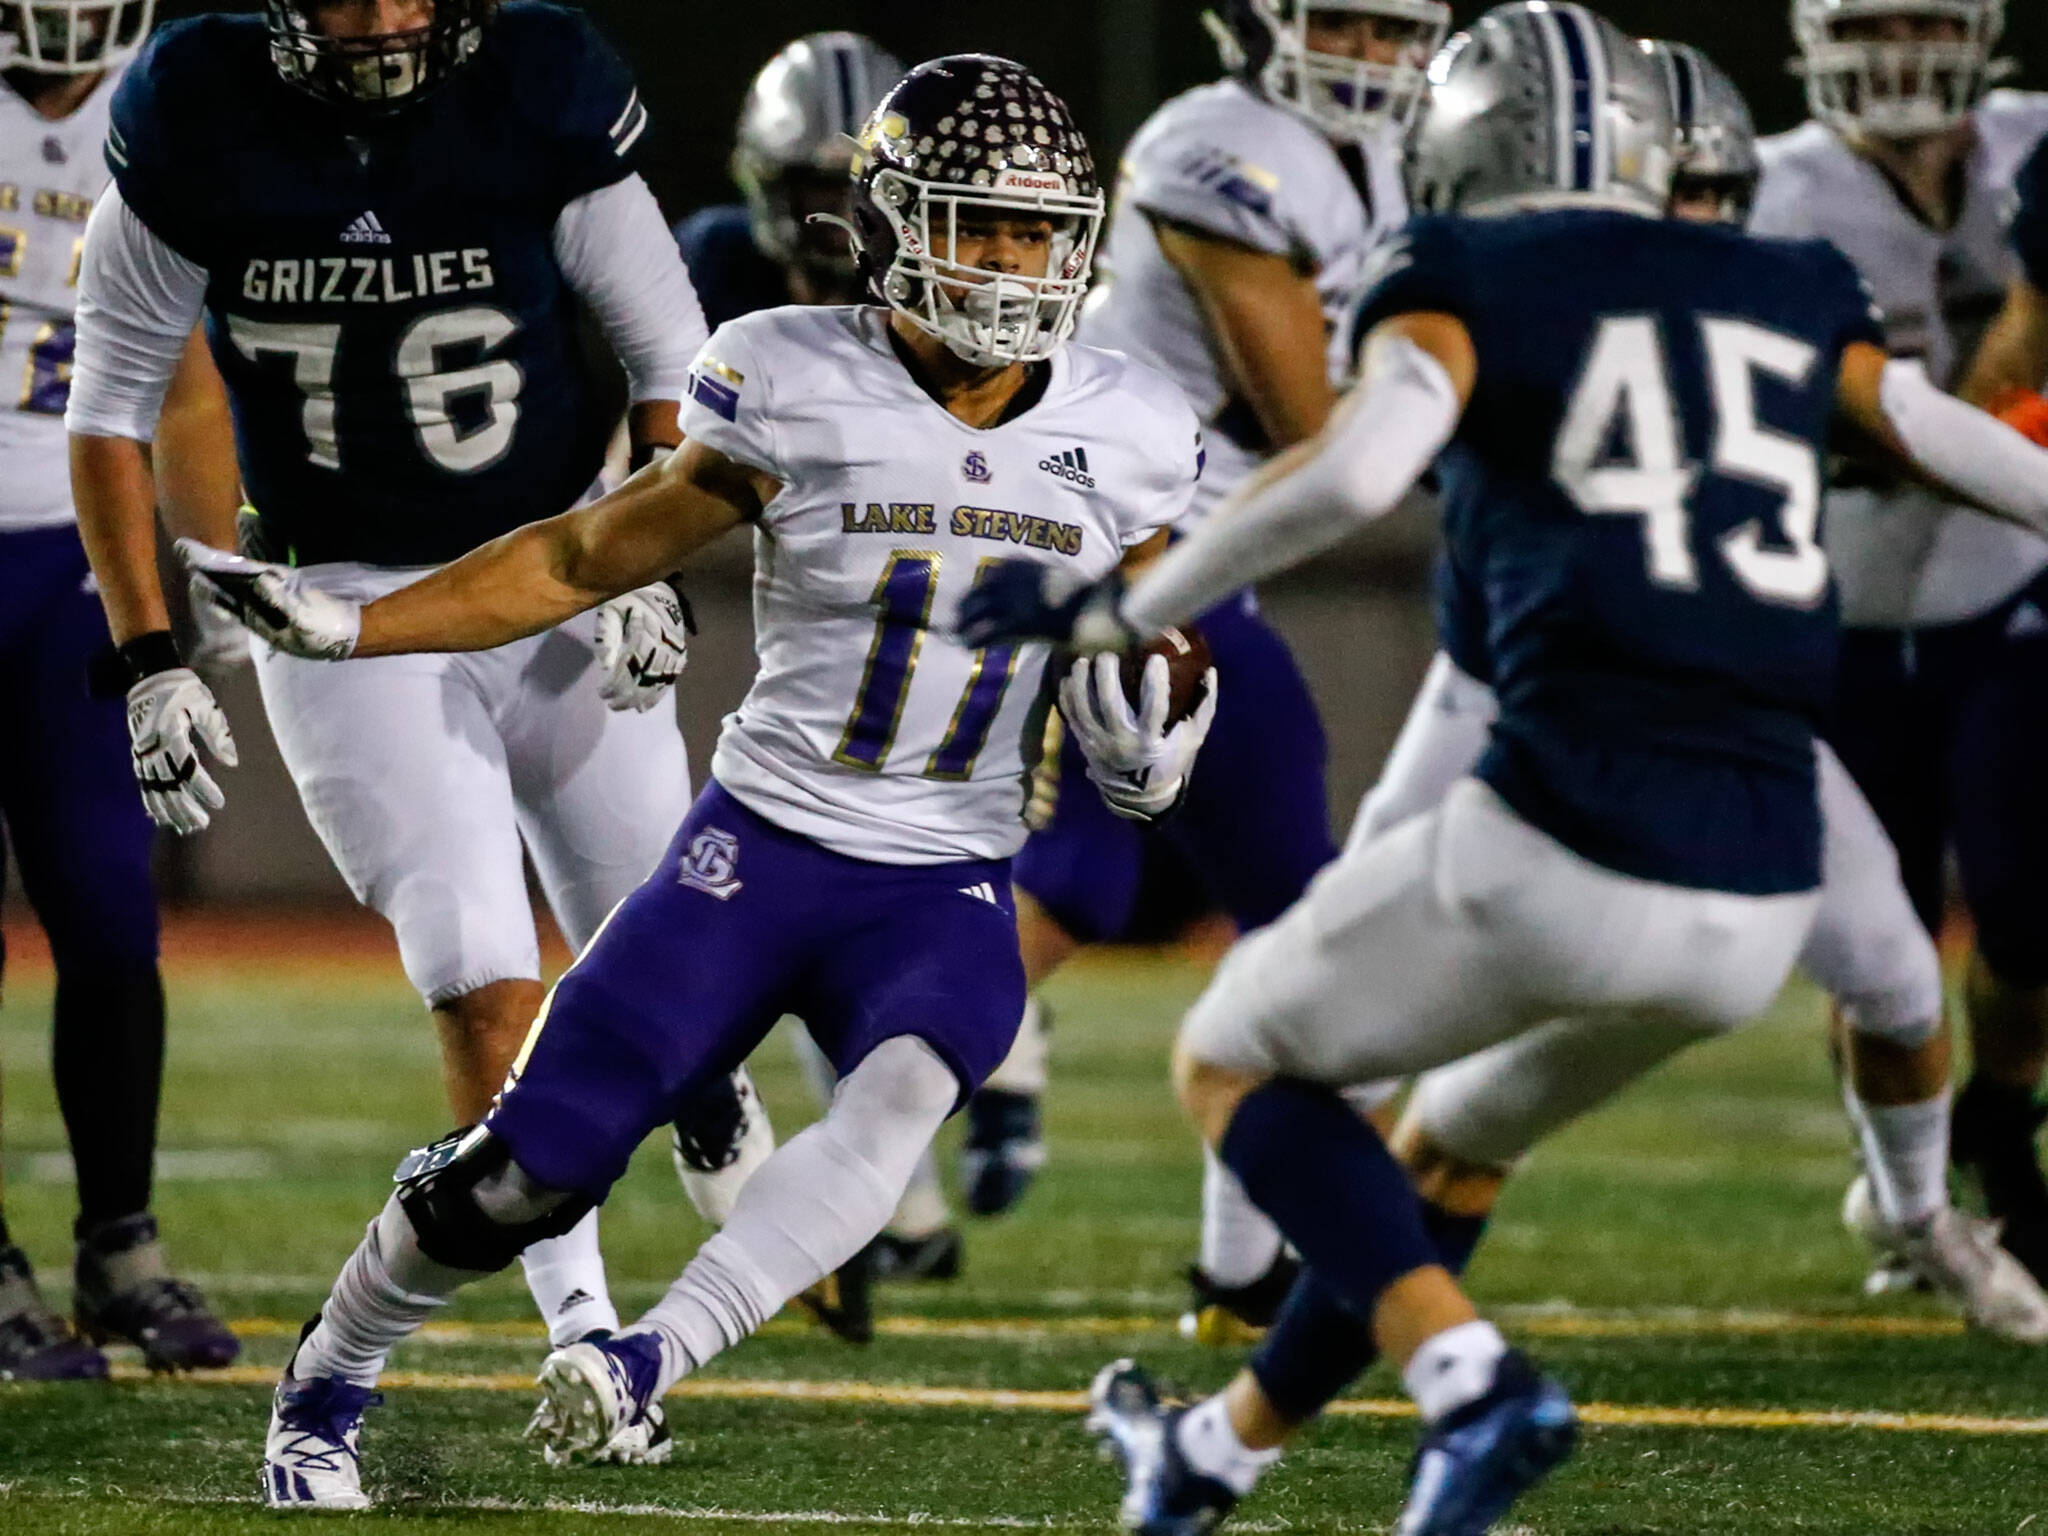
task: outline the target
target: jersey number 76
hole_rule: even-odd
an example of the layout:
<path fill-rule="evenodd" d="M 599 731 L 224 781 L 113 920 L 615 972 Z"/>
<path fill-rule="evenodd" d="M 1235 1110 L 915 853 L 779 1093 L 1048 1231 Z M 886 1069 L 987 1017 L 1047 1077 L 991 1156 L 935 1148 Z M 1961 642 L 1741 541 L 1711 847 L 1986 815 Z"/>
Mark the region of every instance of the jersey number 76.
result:
<path fill-rule="evenodd" d="M 1554 450 L 1552 477 L 1584 512 L 1641 517 L 1650 580 L 1663 588 L 1691 591 L 1699 587 L 1699 561 L 1689 504 L 1703 470 L 1686 461 L 1664 342 L 1656 320 L 1644 314 L 1605 318 L 1570 399 Z M 1741 320 L 1702 317 L 1699 323 L 1715 420 L 1710 472 L 1781 492 L 1780 547 L 1766 547 L 1761 520 L 1753 519 L 1719 535 L 1714 547 L 1744 588 L 1762 602 L 1810 608 L 1826 593 L 1829 567 L 1816 538 L 1822 480 L 1817 452 L 1809 442 L 1762 426 L 1756 417 L 1755 376 L 1759 371 L 1796 388 L 1806 384 L 1820 355 L 1808 342 Z M 1620 424 L 1632 460 L 1619 461 L 1605 452 Z"/>

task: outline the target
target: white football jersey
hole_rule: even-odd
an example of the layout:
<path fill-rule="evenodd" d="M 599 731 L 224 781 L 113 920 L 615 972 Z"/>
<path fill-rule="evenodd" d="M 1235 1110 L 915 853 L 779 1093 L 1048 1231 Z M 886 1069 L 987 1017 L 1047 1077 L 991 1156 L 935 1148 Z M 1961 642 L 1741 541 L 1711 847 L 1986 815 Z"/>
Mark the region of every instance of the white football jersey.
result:
<path fill-rule="evenodd" d="M 786 307 L 754 313 L 722 326 L 699 356 L 684 413 L 684 433 L 782 483 L 757 525 L 754 618 L 760 672 L 740 708 L 726 720 L 712 765 L 715 778 L 759 815 L 841 854 L 894 865 L 1008 857 L 1024 842 L 1027 783 L 1050 701 L 1047 645 L 970 650 L 951 634 L 958 605 L 985 565 L 1008 555 L 1037 559 L 1089 581 L 1114 571 L 1126 549 L 1182 516 L 1201 473 L 1200 428 L 1184 399 L 1168 381 L 1118 355 L 1071 344 L 1054 355 L 1043 398 L 1011 421 L 980 431 L 952 416 L 918 384 L 892 349 L 884 309 Z"/>
<path fill-rule="evenodd" d="M 1751 227 L 1758 235 L 1831 240 L 1852 260 L 1885 313 L 1890 351 L 1921 362 L 1938 387 L 1958 386 L 2016 268 L 2006 240 L 2005 220 L 2017 171 L 2048 126 L 2048 95 L 1998 90 L 1973 115 L 1978 139 L 1966 163 L 1966 191 L 1955 227 L 1943 234 L 1915 215 L 1884 173 L 1815 121 L 1762 141 L 1763 175 Z M 1847 483 L 1831 492 L 1825 509 L 1825 543 L 1840 585 L 1845 623 L 1890 628 L 1952 623 L 1981 615 L 2017 591 L 2048 565 L 2048 543 L 2025 531 L 1955 507 L 1915 486 L 1857 484 L 1853 468 Z"/>
<path fill-rule="evenodd" d="M 1315 280 L 1327 322 L 1333 380 L 1347 371 L 1340 340 L 1369 250 L 1407 220 L 1400 138 L 1392 133 L 1361 147 L 1350 169 L 1335 145 L 1302 119 L 1265 101 L 1234 78 L 1198 87 L 1167 102 L 1140 129 L 1125 155 L 1098 277 L 1079 334 L 1087 343 L 1124 352 L 1178 383 L 1208 429 L 1210 462 L 1193 509 L 1199 517 L 1235 486 L 1272 451 L 1247 401 L 1236 399 L 1197 299 L 1158 247 L 1154 219 L 1288 259 Z"/>
<path fill-rule="evenodd" d="M 73 519 L 64 413 L 72 369 L 76 286 L 86 218 L 110 179 L 102 154 L 116 80 L 110 76 L 70 116 L 57 122 L 46 119 L 0 82 L 0 531 L 60 525 Z"/>

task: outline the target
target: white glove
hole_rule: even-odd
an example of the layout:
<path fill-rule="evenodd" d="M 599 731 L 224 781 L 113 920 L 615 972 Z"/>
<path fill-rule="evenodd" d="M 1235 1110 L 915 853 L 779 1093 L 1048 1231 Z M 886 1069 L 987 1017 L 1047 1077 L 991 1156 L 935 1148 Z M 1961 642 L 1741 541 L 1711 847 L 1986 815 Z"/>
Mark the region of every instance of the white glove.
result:
<path fill-rule="evenodd" d="M 181 648 L 190 665 L 204 677 L 238 670 L 251 664 L 249 631 L 213 598 L 211 586 L 201 576 L 193 575 L 189 581 L 191 645 Z"/>
<path fill-rule="evenodd" d="M 220 763 L 231 768 L 239 764 L 237 751 L 225 718 L 208 686 L 189 668 L 182 667 L 153 674 L 127 691 L 127 718 L 134 770 L 147 814 L 157 825 L 186 836 L 208 827 L 211 812 L 224 806 L 224 795 L 201 762 L 197 744 L 203 744 Z"/>
<path fill-rule="evenodd" d="M 677 591 L 664 580 L 613 599 L 598 610 L 596 629 L 597 657 L 606 674 L 599 690 L 610 710 L 644 712 L 659 703 L 687 665 L 689 638 L 695 627 L 689 607 Z"/>
<path fill-rule="evenodd" d="M 1181 795 L 1196 756 L 1212 722 L 1217 704 L 1218 680 L 1213 667 L 1206 673 L 1204 695 L 1194 714 L 1168 729 L 1165 725 L 1170 699 L 1167 658 L 1155 654 L 1146 661 L 1138 709 L 1134 712 L 1122 686 L 1119 655 L 1104 653 L 1078 658 L 1060 688 L 1060 709 L 1087 761 L 1088 772 L 1111 811 L 1130 820 L 1151 820 L 1171 809 Z"/>
<path fill-rule="evenodd" d="M 354 652 L 360 629 L 360 605 L 320 591 L 306 583 L 302 573 L 290 567 L 253 560 L 187 538 L 176 540 L 176 553 L 193 572 L 201 601 L 286 653 L 312 660 L 342 660 Z"/>

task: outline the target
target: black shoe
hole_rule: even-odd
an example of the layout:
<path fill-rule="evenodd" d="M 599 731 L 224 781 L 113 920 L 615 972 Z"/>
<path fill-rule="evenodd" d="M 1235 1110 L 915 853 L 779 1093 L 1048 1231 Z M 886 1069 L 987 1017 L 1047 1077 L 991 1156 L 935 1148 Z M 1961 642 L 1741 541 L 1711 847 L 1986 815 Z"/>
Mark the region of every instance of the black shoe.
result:
<path fill-rule="evenodd" d="M 962 1178 L 967 1209 L 976 1216 L 993 1216 L 1007 1212 L 1020 1201 L 1048 1158 L 1041 1130 L 1040 1100 L 1038 1096 L 985 1088 L 971 1098 L 967 1107 L 967 1129 L 961 1155 Z"/>
<path fill-rule="evenodd" d="M 1952 1114 L 1951 1161 L 1957 1172 L 1976 1185 L 1988 1214 L 2003 1224 L 2001 1243 L 2040 1282 L 2048 1285 L 2048 1178 L 2043 1175 L 2036 1137 L 2048 1113 L 2027 1091 L 1973 1077 L 1957 1097 Z"/>
<path fill-rule="evenodd" d="M 852 1345 L 867 1345 L 874 1335 L 872 1288 L 875 1274 L 875 1264 L 871 1244 L 838 1270 L 794 1298 L 831 1332 Z"/>
<path fill-rule="evenodd" d="M 1203 1536 L 1221 1524 L 1238 1502 L 1236 1494 L 1221 1482 L 1192 1470 L 1179 1449 L 1175 1430 L 1187 1408 L 1167 1405 L 1149 1374 L 1127 1358 L 1102 1368 L 1091 1385 L 1087 1429 L 1096 1436 L 1105 1453 L 1123 1465 L 1127 1487 L 1120 1511 L 1123 1527 L 1142 1536 Z"/>
<path fill-rule="evenodd" d="M 29 1261 L 19 1246 L 0 1246 L 0 1380 L 30 1381 L 104 1380 L 109 1374 L 109 1363 L 101 1351 L 77 1337 L 66 1321 L 45 1302 L 35 1282 Z"/>
<path fill-rule="evenodd" d="M 95 1344 L 119 1339 L 139 1346 L 151 1371 L 173 1371 L 219 1368 L 231 1364 L 240 1352 L 240 1342 L 212 1312 L 197 1288 L 168 1274 L 154 1218 L 145 1212 L 102 1224 L 81 1236 L 75 1266 L 74 1313 L 79 1332 Z"/>
<path fill-rule="evenodd" d="M 1521 1495 L 1539 1483 L 1572 1454 L 1577 1439 L 1578 1419 L 1567 1395 L 1557 1383 L 1540 1375 L 1520 1352 L 1511 1350 L 1499 1361 L 1493 1386 L 1484 1396 L 1426 1428 L 1411 1471 L 1411 1496 L 1395 1529 L 1397 1536 L 1484 1536 Z"/>
<path fill-rule="evenodd" d="M 907 1238 L 884 1231 L 870 1246 L 874 1279 L 885 1282 L 939 1282 L 957 1279 L 963 1269 L 964 1243 L 958 1228 L 947 1226 L 920 1237 Z"/>
<path fill-rule="evenodd" d="M 1217 1284 L 1198 1264 L 1186 1272 L 1193 1296 L 1190 1308 L 1181 1321 L 1181 1334 L 1206 1345 L 1219 1346 L 1247 1343 L 1273 1324 L 1284 1300 L 1300 1274 L 1301 1264 L 1283 1249 L 1264 1274 L 1244 1286 L 1232 1287 Z"/>

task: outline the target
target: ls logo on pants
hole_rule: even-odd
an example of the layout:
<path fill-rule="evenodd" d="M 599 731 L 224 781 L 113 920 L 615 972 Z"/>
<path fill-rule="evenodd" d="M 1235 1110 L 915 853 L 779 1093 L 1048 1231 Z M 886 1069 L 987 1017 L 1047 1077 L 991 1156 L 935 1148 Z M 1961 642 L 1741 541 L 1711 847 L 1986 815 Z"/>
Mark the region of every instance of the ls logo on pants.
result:
<path fill-rule="evenodd" d="M 722 830 L 708 829 L 694 838 L 679 867 L 679 884 L 727 901 L 743 887 L 736 875 L 739 847 L 737 838 Z"/>

